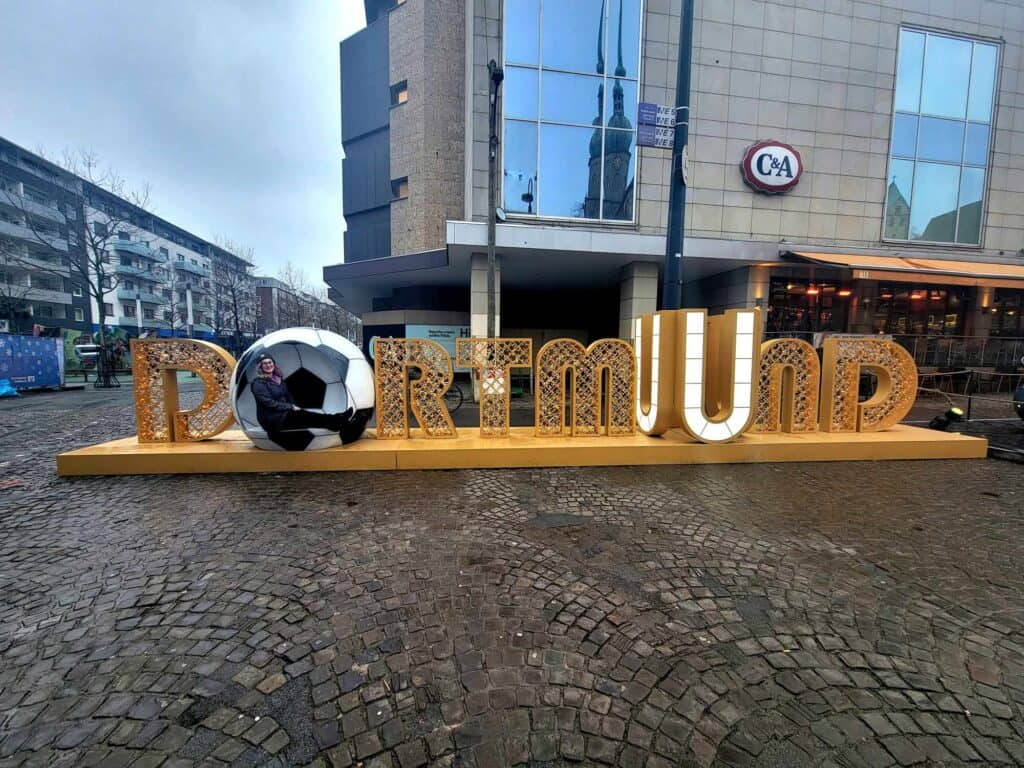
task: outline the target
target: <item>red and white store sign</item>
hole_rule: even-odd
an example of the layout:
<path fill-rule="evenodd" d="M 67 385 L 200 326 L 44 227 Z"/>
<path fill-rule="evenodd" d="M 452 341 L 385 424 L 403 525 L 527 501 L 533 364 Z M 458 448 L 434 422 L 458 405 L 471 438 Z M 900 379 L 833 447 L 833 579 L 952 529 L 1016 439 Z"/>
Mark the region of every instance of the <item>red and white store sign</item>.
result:
<path fill-rule="evenodd" d="M 772 140 L 757 142 L 747 149 L 741 163 L 741 169 L 745 182 L 755 190 L 769 194 L 783 193 L 795 187 L 799 181 L 803 171 L 803 165 L 800 153 L 793 147 L 787 144 Z"/>

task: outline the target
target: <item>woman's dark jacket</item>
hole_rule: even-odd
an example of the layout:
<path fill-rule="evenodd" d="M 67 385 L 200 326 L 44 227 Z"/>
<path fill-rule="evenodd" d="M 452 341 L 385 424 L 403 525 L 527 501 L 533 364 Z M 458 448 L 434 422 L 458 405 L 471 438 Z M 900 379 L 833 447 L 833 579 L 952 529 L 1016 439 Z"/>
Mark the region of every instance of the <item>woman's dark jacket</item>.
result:
<path fill-rule="evenodd" d="M 284 423 L 286 414 L 293 410 L 294 401 L 283 381 L 279 383 L 268 377 L 257 377 L 252 381 L 251 390 L 257 403 L 257 421 L 268 432 L 284 430 Z"/>

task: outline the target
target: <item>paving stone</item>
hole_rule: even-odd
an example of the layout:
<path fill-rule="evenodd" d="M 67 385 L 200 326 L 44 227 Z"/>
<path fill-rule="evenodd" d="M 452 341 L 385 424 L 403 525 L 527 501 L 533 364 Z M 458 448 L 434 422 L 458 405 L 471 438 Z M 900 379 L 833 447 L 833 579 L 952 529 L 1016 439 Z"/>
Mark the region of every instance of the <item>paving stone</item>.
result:
<path fill-rule="evenodd" d="M 892 736 L 881 739 L 882 743 L 888 751 L 897 761 L 900 765 L 905 766 L 912 765 L 925 761 L 925 756 L 915 745 L 911 740 L 903 736 Z"/>
<path fill-rule="evenodd" d="M 283 729 L 277 729 L 271 736 L 260 743 L 261 748 L 271 755 L 275 755 L 287 746 L 290 742 L 288 735 Z"/>
<path fill-rule="evenodd" d="M 272 733 L 276 730 L 278 726 L 271 718 L 263 717 L 254 723 L 254 725 L 242 734 L 242 738 L 254 745 L 259 745 Z"/>
<path fill-rule="evenodd" d="M 418 740 L 413 742 L 401 745 L 395 749 L 395 754 L 401 768 L 419 768 L 427 763 L 427 753 L 422 742 Z"/>

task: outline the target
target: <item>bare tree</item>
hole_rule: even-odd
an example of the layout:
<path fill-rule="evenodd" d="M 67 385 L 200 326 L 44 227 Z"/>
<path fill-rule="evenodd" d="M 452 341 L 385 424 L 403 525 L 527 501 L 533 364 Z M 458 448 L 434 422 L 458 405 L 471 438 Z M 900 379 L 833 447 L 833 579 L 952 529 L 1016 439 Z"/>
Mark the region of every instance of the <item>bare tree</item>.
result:
<path fill-rule="evenodd" d="M 95 154 L 84 150 L 76 153 L 66 152 L 59 164 L 84 181 L 130 203 L 133 209 L 114 200 L 97 200 L 94 205 L 87 203 L 83 224 L 75 237 L 83 237 L 81 253 L 59 247 L 60 233 L 54 230 L 50 221 L 37 215 L 29 200 L 7 190 L 0 191 L 10 205 L 19 212 L 19 223 L 29 234 L 28 240 L 34 245 L 32 256 L 12 237 L 0 235 L 0 256 L 9 263 L 18 264 L 34 272 L 47 274 L 61 281 L 68 279 L 93 301 L 101 315 L 97 322 L 100 348 L 104 351 L 98 361 L 99 382 L 110 384 L 104 311 L 104 299 L 107 293 L 118 288 L 122 281 L 122 274 L 112 262 L 111 245 L 123 236 L 137 237 L 142 230 L 134 222 L 133 215 L 138 210 L 147 211 L 150 207 L 149 185 L 137 190 L 128 188 L 124 180 L 112 169 L 102 168 Z M 46 259 L 37 258 L 40 252 L 46 254 Z"/>
<path fill-rule="evenodd" d="M 183 296 L 187 289 L 187 282 L 179 271 L 168 265 L 166 276 L 162 278 L 161 294 L 162 300 L 157 306 L 157 310 L 160 314 L 159 319 L 165 323 L 172 337 L 177 337 L 179 331 L 187 328 L 188 322 L 187 301 Z"/>
<path fill-rule="evenodd" d="M 289 261 L 278 271 L 278 279 L 286 286 L 286 291 L 279 291 L 278 302 L 280 306 L 275 308 L 278 315 L 278 322 L 281 327 L 310 325 L 312 323 L 311 302 L 305 297 L 309 290 L 308 277 L 304 271 Z"/>
<path fill-rule="evenodd" d="M 2 272 L 0 276 L 0 316 L 7 320 L 9 332 L 13 333 L 18 330 L 18 314 L 28 309 L 28 297 L 32 290 L 31 284 L 24 282 L 19 282 L 8 272 Z M 1 262 L 7 263 L 6 257 L 0 257 Z"/>
<path fill-rule="evenodd" d="M 218 237 L 215 242 L 224 250 L 243 260 L 244 264 L 233 265 L 222 259 L 215 260 L 213 274 L 215 293 L 214 319 L 215 333 L 228 332 L 233 334 L 234 351 L 237 355 L 241 348 L 241 336 L 250 322 L 250 317 L 255 318 L 254 296 L 254 282 L 252 274 L 253 248 L 239 245 L 228 238 Z"/>
<path fill-rule="evenodd" d="M 343 336 L 354 343 L 360 343 L 360 322 L 352 313 L 334 303 L 328 298 L 326 288 L 312 288 L 308 294 L 312 300 L 314 322 L 317 327 L 323 328 Z"/>

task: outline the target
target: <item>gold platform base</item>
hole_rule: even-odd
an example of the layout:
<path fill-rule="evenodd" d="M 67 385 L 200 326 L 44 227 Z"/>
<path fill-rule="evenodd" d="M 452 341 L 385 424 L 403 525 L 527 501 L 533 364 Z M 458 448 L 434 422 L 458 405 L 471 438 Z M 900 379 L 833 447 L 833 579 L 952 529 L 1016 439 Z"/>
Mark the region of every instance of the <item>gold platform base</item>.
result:
<path fill-rule="evenodd" d="M 456 439 L 414 439 L 404 440 L 377 440 L 371 429 L 364 438 L 347 447 L 309 452 L 264 451 L 254 447 L 241 431 L 229 431 L 204 442 L 140 444 L 134 436 L 61 454 L 57 457 L 58 473 L 63 476 L 102 475 L 283 472 L 580 466 L 748 463 L 823 461 L 933 459 L 970 459 L 986 457 L 987 440 L 901 425 L 883 432 L 834 434 L 812 433 L 796 435 L 748 433 L 733 443 L 708 445 L 694 442 L 675 429 L 662 437 L 635 436 L 615 437 L 537 438 L 531 428 L 513 428 L 510 438 L 482 439 L 475 428 L 463 428 Z"/>

